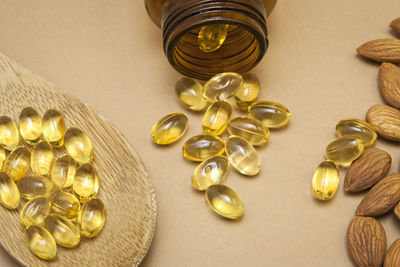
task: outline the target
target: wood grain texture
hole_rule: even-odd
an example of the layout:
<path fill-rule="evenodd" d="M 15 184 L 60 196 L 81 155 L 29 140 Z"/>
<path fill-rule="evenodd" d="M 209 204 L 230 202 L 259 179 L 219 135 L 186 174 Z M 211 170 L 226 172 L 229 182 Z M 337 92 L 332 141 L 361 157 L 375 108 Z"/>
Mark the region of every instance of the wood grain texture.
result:
<path fill-rule="evenodd" d="M 100 188 L 98 196 L 105 204 L 107 213 L 107 220 L 103 231 L 95 238 L 91 240 L 82 240 L 81 244 L 75 249 L 67 249 L 59 247 L 56 258 L 48 262 L 39 259 L 30 252 L 24 240 L 24 234 L 19 225 L 19 212 L 24 202 L 20 204 L 18 212 L 0 207 L 0 243 L 19 263 L 29 266 L 137 266 L 142 260 L 150 247 L 155 228 L 156 214 L 156 207 L 154 191 L 146 171 L 139 157 L 118 130 L 109 122 L 94 111 L 90 106 L 82 103 L 76 98 L 67 94 L 35 74 L 0 53 L 0 114 L 5 114 L 17 121 L 21 109 L 28 105 L 35 107 L 42 115 L 47 108 L 57 108 L 64 114 L 68 127 L 78 127 L 85 131 L 91 139 L 95 148 L 93 165 L 97 168 L 99 174 Z M 66 151 L 58 151 L 58 156 Z"/>

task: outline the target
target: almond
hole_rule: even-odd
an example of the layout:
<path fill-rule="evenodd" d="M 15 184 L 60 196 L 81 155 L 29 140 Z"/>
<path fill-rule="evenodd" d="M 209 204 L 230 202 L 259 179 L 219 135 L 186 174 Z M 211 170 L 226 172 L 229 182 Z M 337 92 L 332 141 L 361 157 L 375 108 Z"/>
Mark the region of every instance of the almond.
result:
<path fill-rule="evenodd" d="M 380 62 L 384 62 L 399 63 L 400 61 L 400 40 L 395 39 L 391 38 L 386 38 L 384 39 L 379 39 L 370 41 L 360 46 L 357 50 L 358 54 L 364 57 L 374 61 Z"/>
<path fill-rule="evenodd" d="M 376 148 L 371 148 L 366 150 L 361 157 L 356 160 L 352 163 L 347 171 L 344 182 L 344 190 L 351 192 L 359 192 L 365 189 L 370 187 L 376 183 L 384 177 L 388 172 L 391 165 L 391 157 L 386 151 Z"/>
<path fill-rule="evenodd" d="M 396 18 L 398 19 L 393 20 L 390 25 L 391 29 L 397 33 L 400 34 L 400 18 Z"/>
<path fill-rule="evenodd" d="M 379 85 L 382 94 L 385 100 L 389 105 L 398 109 L 400 108 L 400 68 L 393 64 L 389 63 L 383 63 L 380 68 L 378 77 Z"/>
<path fill-rule="evenodd" d="M 384 229 L 380 223 L 374 218 L 367 217 L 354 217 L 348 226 L 347 237 L 347 241 L 348 249 L 352 258 L 358 266 L 366 267 L 367 266 L 381 266 L 383 262 L 386 250 L 386 235 Z"/>
<path fill-rule="evenodd" d="M 368 122 L 372 125 L 379 135 L 386 139 L 396 141 L 400 141 L 400 111 L 396 109 L 389 106 L 380 104 L 376 104 L 371 107 L 367 112 L 366 118 Z"/>
<path fill-rule="evenodd" d="M 375 217 L 384 214 L 393 208 L 400 200 L 400 174 L 396 173 L 392 173 L 382 179 L 370 189 L 370 190 L 365 196 L 360 203 L 356 211 L 356 215 L 361 216 L 370 216 Z"/>
<path fill-rule="evenodd" d="M 393 211 L 394 213 L 394 214 L 399 221 L 400 219 L 400 201 L 395 207 Z"/>
<path fill-rule="evenodd" d="M 384 261 L 384 267 L 396 267 L 400 266 L 400 238 L 393 242 L 393 243 L 386 254 Z"/>

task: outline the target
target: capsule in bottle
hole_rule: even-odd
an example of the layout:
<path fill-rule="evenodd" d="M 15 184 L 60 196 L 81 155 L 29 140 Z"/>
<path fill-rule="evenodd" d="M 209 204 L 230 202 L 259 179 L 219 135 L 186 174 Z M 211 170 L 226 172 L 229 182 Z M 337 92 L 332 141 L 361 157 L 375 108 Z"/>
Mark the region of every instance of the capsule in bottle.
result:
<path fill-rule="evenodd" d="M 57 251 L 57 246 L 55 241 L 53 237 L 44 227 L 35 225 L 30 225 L 25 231 L 25 239 L 28 244 L 31 251 L 37 256 L 42 259 L 50 260 L 56 257 Z"/>
<path fill-rule="evenodd" d="M 203 89 L 202 85 L 196 80 L 192 78 L 184 77 L 180 77 L 176 82 L 175 87 L 175 91 L 181 103 L 187 108 L 194 111 L 200 111 L 204 109 L 207 105 L 207 101 L 204 97 L 202 93 Z"/>
<path fill-rule="evenodd" d="M 33 176 L 25 176 L 18 181 L 17 184 L 21 197 L 25 199 L 30 200 L 38 196 L 40 196 L 49 197 L 51 193 L 53 188 L 53 184 L 51 180 L 43 176 L 35 175 L 31 175 Z"/>
<path fill-rule="evenodd" d="M 52 146 L 46 141 L 41 141 L 36 144 L 36 145 L 32 151 L 31 156 L 31 168 L 33 172 L 34 173 L 40 175 L 47 176 L 50 172 L 54 162 L 54 152 Z"/>
<path fill-rule="evenodd" d="M 261 164 L 257 153 L 253 146 L 243 138 L 236 136 L 230 136 L 227 141 L 225 147 L 226 154 L 229 161 L 233 168 L 234 168 L 241 174 L 249 176 L 253 176 L 259 173 L 261 168 Z"/>
<path fill-rule="evenodd" d="M 17 181 L 23 177 L 28 171 L 30 167 L 31 153 L 31 152 L 28 148 L 21 146 L 13 150 L 7 157 L 4 163 L 3 169 L 3 173 L 4 172 L 10 176 L 14 181 Z"/>
<path fill-rule="evenodd" d="M 188 128 L 188 118 L 184 114 L 180 113 L 173 113 L 167 115 L 159 120 L 153 127 L 151 132 L 151 136 L 154 143 L 161 145 L 165 145 L 170 144 L 175 142 L 183 136 L 186 132 Z"/>
<path fill-rule="evenodd" d="M 93 153 L 94 149 L 91 141 L 87 134 L 77 128 L 72 127 L 67 130 L 64 137 L 64 145 L 66 149 L 68 154 L 76 161 L 81 164 L 90 162 L 93 158 Z"/>
<path fill-rule="evenodd" d="M 95 236 L 103 229 L 105 222 L 106 218 L 106 214 L 105 207 L 102 201 L 97 198 L 93 198 L 84 204 L 78 214 L 78 222 L 80 229 L 81 235 L 86 237 L 91 238 Z"/>
<path fill-rule="evenodd" d="M 80 198 L 80 202 L 84 203 L 97 195 L 99 188 L 99 183 L 96 168 L 90 164 L 86 163 L 78 167 L 73 181 L 73 190 L 75 194 Z"/>
<path fill-rule="evenodd" d="M 312 180 L 312 190 L 314 197 L 320 200 L 328 200 L 332 198 L 335 194 L 338 188 L 339 182 L 339 174 L 337 165 L 331 161 L 327 160 L 322 162 L 321 162 L 315 171 Z"/>
<path fill-rule="evenodd" d="M 227 175 L 229 168 L 229 164 L 228 159 L 224 156 L 220 155 L 209 158 L 201 163 L 196 167 L 192 176 L 192 185 L 196 190 L 202 191 L 208 188 L 209 186 L 222 183 L 225 179 Z"/>
<path fill-rule="evenodd" d="M 364 145 L 360 139 L 349 136 L 344 136 L 336 139 L 332 142 L 326 147 L 325 152 L 326 159 L 330 160 L 334 162 L 339 165 L 347 166 L 353 161 L 362 155 L 364 151 Z"/>
<path fill-rule="evenodd" d="M 209 80 L 208 80 L 204 86 L 203 93 L 204 97 L 211 102 L 222 101 L 227 99 L 233 96 L 241 87 L 243 82 L 243 78 L 240 74 L 232 72 L 224 72 L 226 73 L 221 73 L 214 76 Z"/>
<path fill-rule="evenodd" d="M 2 172 L 0 172 L 0 201 L 2 205 L 8 209 L 14 209 L 18 208 L 20 201 L 20 194 L 16 184 L 15 183 L 6 173 Z"/>
<path fill-rule="evenodd" d="M 208 134 L 219 135 L 224 132 L 228 124 L 230 117 L 232 113 L 232 109 L 231 104 L 225 101 L 219 101 L 212 104 L 206 111 L 202 120 L 202 126 L 204 133 Z"/>
<path fill-rule="evenodd" d="M 201 135 L 193 136 L 184 143 L 183 148 L 183 155 L 188 159 L 194 161 L 203 161 L 213 156 L 220 155 L 224 154 L 224 141 L 220 138 L 218 136 L 206 134 Z"/>
<path fill-rule="evenodd" d="M 258 78 L 255 74 L 251 73 L 247 73 L 243 75 L 242 74 L 243 79 L 243 83 L 240 89 L 235 93 L 234 97 L 236 105 L 239 109 L 247 111 L 250 104 L 256 100 L 257 99 L 259 95 L 260 85 Z"/>
<path fill-rule="evenodd" d="M 364 144 L 364 146 L 370 146 L 374 144 L 377 138 L 377 134 L 376 132 L 370 124 L 364 121 L 357 119 L 351 118 L 349 119 L 344 119 L 338 122 L 336 126 L 336 132 L 339 137 L 346 136 L 352 136 L 360 139 Z"/>
<path fill-rule="evenodd" d="M 259 101 L 251 104 L 248 109 L 249 117 L 251 117 L 262 122 L 266 128 L 280 128 L 285 126 L 288 124 L 291 114 L 289 110 L 283 105 L 276 102 L 268 101 Z"/>
<path fill-rule="evenodd" d="M 229 26 L 228 24 L 210 24 L 201 27 L 198 36 L 198 42 L 200 50 L 204 52 L 212 52 L 217 50 L 221 47 L 225 40 L 228 34 L 228 30 Z"/>
<path fill-rule="evenodd" d="M 20 140 L 19 131 L 14 121 L 10 118 L 6 116 L 0 116 L 0 145 L 7 150 L 10 151 L 14 150 L 19 144 Z"/>
<path fill-rule="evenodd" d="M 237 117 L 230 120 L 227 129 L 229 135 L 235 135 L 240 137 L 246 140 L 251 144 L 255 146 L 256 145 L 261 145 L 267 142 L 269 136 L 269 132 L 268 128 L 265 128 L 262 122 L 256 120 L 251 118 L 245 117 Z"/>
<path fill-rule="evenodd" d="M 64 155 L 62 156 L 56 160 L 51 171 L 51 179 L 56 187 L 61 190 L 63 190 L 71 187 L 73 182 L 74 177 L 78 166 L 74 159 L 70 156 L 68 155 Z"/>
<path fill-rule="evenodd" d="M 60 191 L 62 192 L 58 192 L 53 196 L 51 201 L 52 205 L 51 209 L 52 213 L 57 214 L 63 216 L 67 218 L 72 218 L 76 216 L 80 208 L 80 203 L 78 199 L 72 194 L 68 192 L 64 192 Z"/>
<path fill-rule="evenodd" d="M 220 184 L 212 185 L 207 188 L 205 194 L 206 200 L 208 204 L 212 211 L 223 217 L 230 219 L 236 219 L 242 216 L 244 210 L 244 206 L 242 201 L 238 194 L 234 190 L 227 186 Z"/>
<path fill-rule="evenodd" d="M 44 226 L 47 231 L 52 235 L 57 245 L 64 247 L 71 248 L 75 247 L 79 244 L 80 240 L 80 233 L 78 228 L 71 221 L 64 217 L 56 214 L 51 214 L 45 218 L 44 222 Z"/>
<path fill-rule="evenodd" d="M 25 229 L 31 225 L 43 225 L 44 219 L 49 215 L 50 211 L 50 207 L 51 207 L 49 199 L 46 197 L 39 196 L 32 199 L 26 203 L 20 213 L 20 222 L 21 226 Z"/>
<path fill-rule="evenodd" d="M 65 120 L 61 112 L 56 109 L 48 109 L 43 116 L 42 123 L 43 137 L 54 147 L 61 147 L 64 143 L 64 135 L 66 131 L 66 125 Z"/>
<path fill-rule="evenodd" d="M 42 120 L 38 112 L 32 107 L 26 107 L 21 111 L 19 119 L 19 129 L 21 136 L 27 143 L 31 145 L 35 145 L 40 139 L 42 135 Z"/>

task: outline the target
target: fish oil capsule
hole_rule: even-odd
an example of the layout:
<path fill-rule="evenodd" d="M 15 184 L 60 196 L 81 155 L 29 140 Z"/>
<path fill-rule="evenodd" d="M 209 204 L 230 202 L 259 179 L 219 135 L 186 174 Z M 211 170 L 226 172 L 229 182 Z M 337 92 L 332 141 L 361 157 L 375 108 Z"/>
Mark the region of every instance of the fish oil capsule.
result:
<path fill-rule="evenodd" d="M 44 226 L 53 237 L 56 243 L 57 244 L 63 247 L 71 248 L 75 247 L 79 244 L 80 240 L 80 233 L 78 228 L 71 221 L 64 217 L 56 214 L 51 214 L 45 218 Z"/>
<path fill-rule="evenodd" d="M 42 225 L 46 216 L 48 216 L 50 212 L 50 202 L 47 197 L 45 197 L 40 196 L 32 199 L 26 203 L 20 213 L 20 222 L 21 226 L 25 229 L 31 225 Z"/>
<path fill-rule="evenodd" d="M 220 135 L 226 128 L 228 124 L 230 117 L 232 113 L 232 109 L 231 104 L 225 101 L 219 101 L 214 103 L 207 109 L 202 120 L 202 127 L 205 133 L 207 134 Z"/>
<path fill-rule="evenodd" d="M 325 150 L 325 155 L 327 159 L 332 161 L 339 165 L 343 165 L 346 166 L 356 159 L 361 156 L 364 151 L 364 145 L 360 139 L 349 136 L 343 136 L 345 137 L 340 137 L 336 139 L 327 146 Z"/>
<path fill-rule="evenodd" d="M 241 88 L 243 81 L 242 77 L 240 74 L 232 72 L 221 73 L 216 75 L 206 82 L 204 86 L 203 94 L 208 100 L 212 102 L 221 101 L 225 100 L 231 97 Z"/>
<path fill-rule="evenodd" d="M 227 132 L 228 130 L 229 135 L 235 135 L 240 137 L 246 140 L 253 145 L 261 145 L 267 142 L 269 136 L 269 132 L 268 128 L 265 128 L 262 122 L 256 120 L 251 118 L 243 117 L 238 117 L 231 119 L 228 125 Z"/>
<path fill-rule="evenodd" d="M 19 132 L 17 127 L 14 121 L 8 117 L 6 116 L 1 116 L 0 119 L 0 145 L 4 147 L 6 150 L 11 151 L 15 149 L 19 144 Z"/>
<path fill-rule="evenodd" d="M 242 201 L 239 196 L 234 190 L 229 187 L 224 185 L 219 184 L 217 185 L 212 185 L 207 188 L 205 194 L 207 202 L 212 211 L 223 217 L 231 219 L 236 219 L 242 216 L 244 210 L 244 206 Z"/>
<path fill-rule="evenodd" d="M 243 83 L 240 89 L 235 93 L 234 97 L 236 104 L 237 107 L 242 110 L 246 110 L 247 111 L 250 104 L 257 99 L 259 94 L 260 84 L 258 79 L 256 75 L 251 73 L 247 73 L 242 76 L 243 78 Z"/>
<path fill-rule="evenodd" d="M 43 176 L 40 176 L 36 175 L 34 176 L 25 176 L 18 181 L 17 184 L 21 197 L 25 199 L 30 200 L 38 196 L 42 196 L 46 197 L 50 196 L 51 193 L 53 188 L 53 184 L 51 180 Z"/>
<path fill-rule="evenodd" d="M 18 208 L 20 201 L 20 194 L 17 187 L 15 183 L 6 173 L 2 172 L 0 172 L 0 201 L 3 206 L 9 209 L 14 209 Z"/>
<path fill-rule="evenodd" d="M 176 82 L 175 87 L 175 91 L 179 99 L 184 106 L 189 109 L 195 111 L 200 111 L 204 109 L 207 105 L 207 101 L 204 97 L 202 93 L 203 89 L 202 85 L 196 80 L 192 78 L 184 77 L 180 77 Z"/>
<path fill-rule="evenodd" d="M 224 150 L 224 142 L 220 137 L 213 135 L 203 134 L 201 135 L 193 136 L 184 143 L 183 148 L 183 155 L 188 159 L 194 161 L 203 161 L 213 156 L 219 155 L 223 154 Z"/>
<path fill-rule="evenodd" d="M 80 208 L 80 203 L 78 199 L 72 194 L 67 192 L 57 192 L 53 197 L 51 201 L 52 205 L 52 213 L 61 215 L 67 218 L 72 218 L 76 216 Z"/>
<path fill-rule="evenodd" d="M 77 168 L 75 176 L 73 182 L 73 189 L 74 193 L 78 196 L 81 202 L 83 203 L 97 195 L 99 188 L 99 183 L 96 169 L 90 164 L 83 164 Z"/>
<path fill-rule="evenodd" d="M 209 186 L 222 183 L 225 179 L 228 172 L 229 166 L 228 159 L 224 156 L 215 156 L 210 158 L 206 160 L 201 163 L 196 167 L 192 176 L 192 184 L 194 188 L 200 191 L 206 190 Z"/>
<path fill-rule="evenodd" d="M 336 132 L 339 137 L 344 136 L 352 136 L 360 139 L 364 144 L 364 146 L 369 146 L 374 144 L 377 138 L 377 134 L 376 132 L 370 124 L 364 121 L 357 119 L 346 119 L 339 121 L 336 126 Z"/>
<path fill-rule="evenodd" d="M 280 128 L 288 124 L 291 114 L 289 110 L 284 106 L 278 103 L 270 101 L 259 101 L 251 104 L 248 109 L 249 116 L 257 120 L 262 121 L 266 128 Z"/>
<path fill-rule="evenodd" d="M 54 147 L 60 147 L 63 145 L 64 141 L 64 135 L 66 131 L 66 126 L 64 118 L 60 111 L 56 109 L 50 109 L 45 112 L 45 113 L 42 120 L 43 126 L 42 124 L 43 134 L 44 138 Z"/>
<path fill-rule="evenodd" d="M 42 134 L 42 120 L 40 116 L 36 110 L 32 107 L 26 107 L 21 111 L 19 119 L 19 130 L 22 137 L 28 144 L 33 145 L 37 143 L 39 141 Z"/>
<path fill-rule="evenodd" d="M 227 141 L 225 147 L 226 154 L 229 161 L 232 166 L 239 172 L 244 175 L 251 176 L 255 175 L 259 173 L 261 168 L 261 164 L 257 153 L 253 146 L 248 142 L 240 137 L 236 136 L 230 136 Z"/>
<path fill-rule="evenodd" d="M 77 128 L 72 127 L 67 130 L 64 137 L 64 145 L 66 149 L 68 154 L 75 160 L 79 163 L 82 164 L 90 162 L 93 158 L 93 153 L 94 149 L 91 141 L 89 137 L 84 132 Z"/>
<path fill-rule="evenodd" d="M 154 143 L 161 145 L 165 145 L 170 144 L 176 141 L 183 136 L 186 132 L 188 128 L 188 118 L 184 114 L 180 113 L 173 113 L 167 115 L 159 120 L 153 127 L 151 132 L 151 136 Z"/>
<path fill-rule="evenodd" d="M 4 163 L 3 170 L 6 174 L 7 174 L 15 181 L 17 181 L 23 177 L 28 171 L 30 167 L 31 153 L 29 149 L 25 147 L 21 146 L 22 147 L 18 147 L 11 152 L 6 159 Z"/>
<path fill-rule="evenodd" d="M 337 165 L 333 162 L 328 160 L 320 163 L 313 175 L 312 182 L 312 189 L 314 197 L 320 200 L 327 200 L 332 198 L 335 194 L 337 190 L 339 183 L 339 174 Z"/>
<path fill-rule="evenodd" d="M 0 147 L 0 171 L 3 168 L 4 162 L 6 158 L 6 153 L 5 149 L 1 146 Z"/>
<path fill-rule="evenodd" d="M 36 174 L 47 176 L 50 172 L 54 162 L 54 152 L 51 145 L 46 141 L 41 141 L 36 144 L 36 145 L 31 154 L 31 167 L 32 171 Z"/>
<path fill-rule="evenodd" d="M 225 24 L 209 24 L 211 25 L 206 25 L 201 27 L 198 35 L 198 40 L 199 48 L 204 52 L 211 52 L 217 50 L 221 47 L 224 42 L 226 38 L 228 33 L 228 29 L 229 25 Z"/>
<path fill-rule="evenodd" d="M 106 214 L 105 207 L 102 201 L 97 198 L 93 198 L 84 204 L 78 214 L 78 222 L 82 236 L 89 238 L 91 238 L 95 236 L 101 231 L 104 226 L 106 218 Z"/>
<path fill-rule="evenodd" d="M 56 187 L 62 190 L 66 189 L 72 186 L 73 180 L 78 166 L 74 159 L 68 155 L 63 155 L 55 161 L 51 173 L 51 179 Z"/>
<path fill-rule="evenodd" d="M 42 259 L 49 260 L 53 259 L 57 253 L 57 246 L 55 241 L 53 237 L 46 229 L 41 226 L 31 225 L 25 231 L 25 239 L 28 244 L 31 251 L 37 256 Z"/>

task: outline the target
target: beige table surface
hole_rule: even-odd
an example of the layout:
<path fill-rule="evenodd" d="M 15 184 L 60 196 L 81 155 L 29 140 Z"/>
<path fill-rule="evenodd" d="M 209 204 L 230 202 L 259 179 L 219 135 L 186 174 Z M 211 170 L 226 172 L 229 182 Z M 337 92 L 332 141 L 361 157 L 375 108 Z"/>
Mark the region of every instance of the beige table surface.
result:
<path fill-rule="evenodd" d="M 103 0 L 90 1 L 64 0 L 0 0 L 0 51 L 91 105 L 116 125 L 133 145 L 143 160 L 155 187 L 158 206 L 157 228 L 153 244 L 142 266 L 352 266 L 345 245 L 345 234 L 348 224 L 362 196 L 345 194 L 341 186 L 333 200 L 322 204 L 312 198 L 310 187 L 313 171 L 323 158 L 323 149 L 334 137 L 335 123 L 342 118 L 351 117 L 364 118 L 368 106 L 382 102 L 377 86 L 378 65 L 367 62 L 356 56 L 354 49 L 364 42 L 375 38 L 395 36 L 388 29 L 389 22 L 400 15 L 400 0 L 341 0 L 331 1 L 309 0 L 296 1 L 280 0 L 269 20 L 270 48 L 267 55 L 254 72 L 259 75 L 262 84 L 261 99 L 269 99 L 284 103 L 293 112 L 290 126 L 283 130 L 272 132 L 269 143 L 258 151 L 263 164 L 261 174 L 254 178 L 246 178 L 232 171 L 226 182 L 240 194 L 246 206 L 244 217 L 238 221 L 227 221 L 216 216 L 207 209 L 203 195 L 192 190 L 190 182 L 191 173 L 195 165 L 185 160 L 180 153 L 184 140 L 162 149 L 152 144 L 149 135 L 153 123 L 165 114 L 177 111 L 186 113 L 190 119 L 190 128 L 184 139 L 201 132 L 201 116 L 187 111 L 176 100 L 173 89 L 175 80 L 180 76 L 169 65 L 162 51 L 161 32 L 148 18 L 142 0 L 119 1 Z M 391 214 L 380 219 L 386 230 L 389 244 L 400 236 L 400 225 Z M 393 157 L 392 171 L 399 171 L 399 145 L 379 140 L 375 146 L 389 150 Z M 14 262 L 4 251 L 0 252 L 0 266 L 16 266 Z"/>

